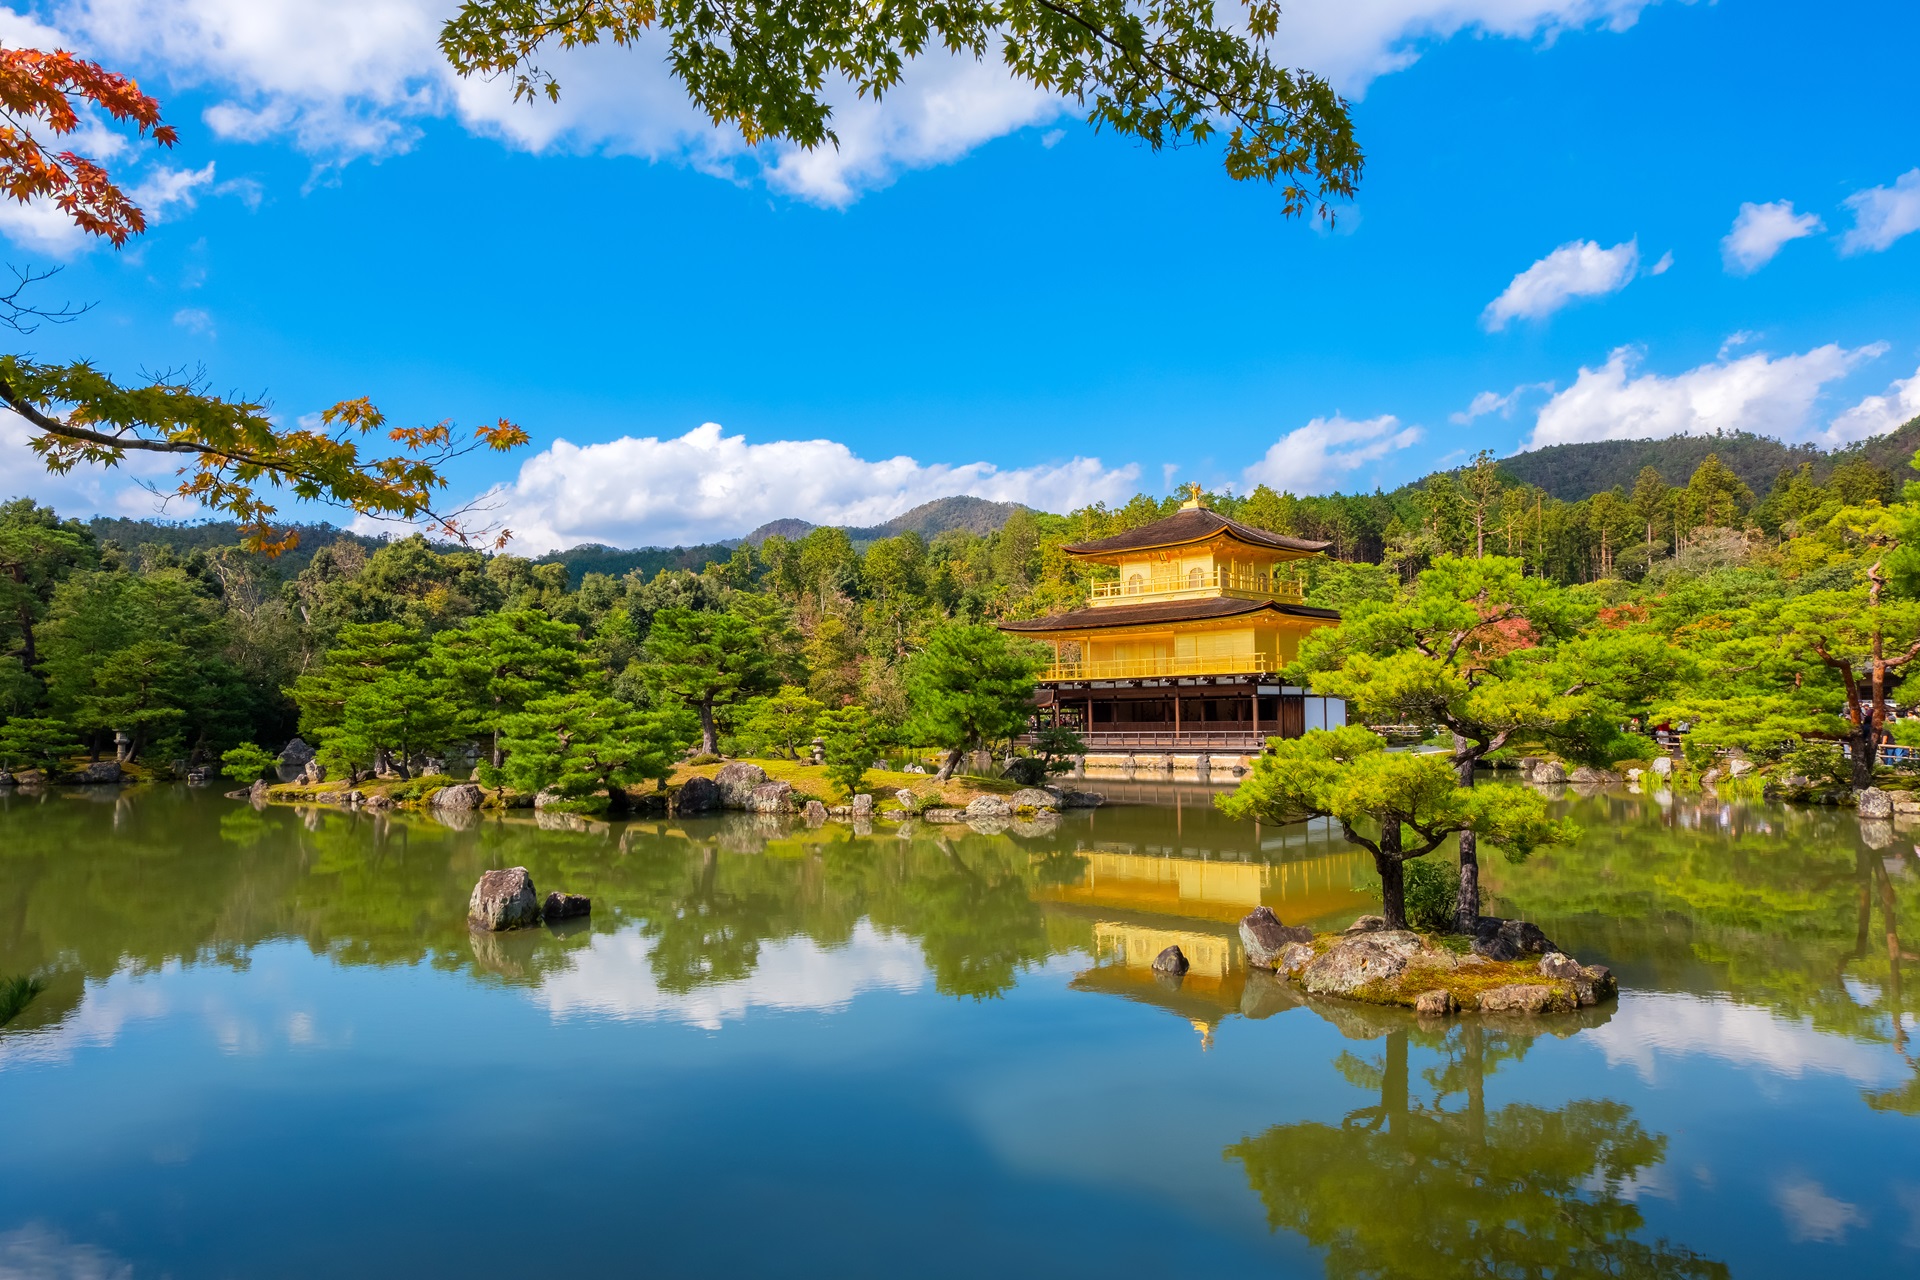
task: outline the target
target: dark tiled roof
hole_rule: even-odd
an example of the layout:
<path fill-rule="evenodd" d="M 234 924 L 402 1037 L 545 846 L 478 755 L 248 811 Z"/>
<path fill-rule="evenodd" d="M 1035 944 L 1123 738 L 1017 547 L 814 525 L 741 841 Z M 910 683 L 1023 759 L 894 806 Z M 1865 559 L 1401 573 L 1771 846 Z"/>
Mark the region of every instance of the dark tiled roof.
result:
<path fill-rule="evenodd" d="M 1217 619 L 1270 610 L 1283 615 L 1339 621 L 1338 611 L 1303 605 L 1224 597 L 1087 608 L 1044 618 L 999 623 L 1000 630 L 1015 632 L 1048 632 Z"/>
<path fill-rule="evenodd" d="M 1188 508 L 1164 519 L 1134 530 L 1106 538 L 1065 546 L 1069 554 L 1100 554 L 1181 545 L 1208 539 L 1223 532 L 1247 544 L 1274 549 L 1306 553 L 1322 552 L 1329 546 L 1329 542 L 1300 539 L 1273 533 L 1240 523 L 1207 508 Z"/>

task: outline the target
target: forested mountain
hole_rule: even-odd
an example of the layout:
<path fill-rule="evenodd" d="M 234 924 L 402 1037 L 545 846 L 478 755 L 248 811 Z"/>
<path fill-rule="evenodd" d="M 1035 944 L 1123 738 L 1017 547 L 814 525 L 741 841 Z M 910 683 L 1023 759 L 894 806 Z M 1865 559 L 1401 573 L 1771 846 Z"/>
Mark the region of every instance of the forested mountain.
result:
<path fill-rule="evenodd" d="M 635 571 L 648 578 L 664 570 L 687 570 L 699 572 L 711 564 L 726 563 L 740 539 L 687 547 L 653 547 L 622 549 L 595 543 L 586 543 L 538 557 L 535 564 L 565 564 L 571 580 L 576 586 L 587 573 L 599 573 L 618 577 Z"/>
<path fill-rule="evenodd" d="M 1005 503 L 969 496 L 952 496 L 927 502 L 876 526 L 845 528 L 849 538 L 857 547 L 910 531 L 929 539 L 952 529 L 982 535 L 999 530 L 1016 511 L 1032 510 L 1018 503 Z M 747 535 L 745 540 L 757 548 L 770 536 L 778 535 L 791 539 L 801 538 L 817 526 L 805 519 L 789 517 L 764 524 Z"/>
<path fill-rule="evenodd" d="M 1905 465 L 1920 448 L 1920 418 L 1887 435 L 1839 450 L 1826 451 L 1813 444 L 1790 445 L 1775 439 L 1743 432 L 1643 440 L 1602 441 L 1549 446 L 1501 459 L 1501 469 L 1518 482 L 1538 488 L 1563 501 L 1577 501 L 1617 486 L 1630 492 L 1643 468 L 1653 467 L 1669 485 L 1683 485 L 1709 454 L 1714 455 L 1757 494 L 1769 491 L 1781 469 L 1796 470 L 1803 464 L 1812 464 L 1816 480 L 1823 482 L 1836 464 L 1862 458 L 1901 479 L 1911 478 Z"/>
<path fill-rule="evenodd" d="M 167 521 L 95 516 L 88 523 L 95 539 L 103 544 L 111 542 L 130 552 L 145 546 L 162 546 L 184 558 L 195 552 L 238 546 L 242 537 L 238 524 L 232 521 Z M 299 534 L 298 544 L 275 560 L 274 567 L 289 578 L 304 570 L 318 551 L 339 541 L 351 542 L 367 552 L 384 545 L 387 539 L 353 533 L 325 522 L 285 526 Z"/>

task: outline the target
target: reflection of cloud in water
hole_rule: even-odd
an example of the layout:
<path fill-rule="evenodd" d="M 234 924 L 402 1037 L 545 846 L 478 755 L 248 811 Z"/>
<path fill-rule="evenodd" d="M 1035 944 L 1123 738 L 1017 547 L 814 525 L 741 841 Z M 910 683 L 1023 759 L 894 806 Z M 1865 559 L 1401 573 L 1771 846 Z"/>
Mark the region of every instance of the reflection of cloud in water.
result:
<path fill-rule="evenodd" d="M 1789 1175 L 1775 1182 L 1772 1198 L 1787 1227 L 1789 1236 L 1794 1242 L 1844 1243 L 1847 1232 L 1854 1227 L 1866 1225 L 1868 1220 L 1858 1207 L 1829 1195 L 1819 1182 L 1799 1175 Z"/>
<path fill-rule="evenodd" d="M 1713 1057 L 1736 1065 L 1761 1068 L 1775 1075 L 1798 1078 L 1809 1073 L 1835 1074 L 1861 1085 L 1882 1085 L 1899 1077 L 1897 1060 L 1883 1049 L 1817 1030 L 1809 1021 L 1785 1019 L 1764 1008 L 1681 993 L 1637 993 L 1621 1000 L 1617 1014 L 1605 1025 L 1586 1031 L 1582 1037 L 1600 1048 L 1611 1066 L 1632 1066 L 1649 1084 L 1655 1080 L 1660 1057 Z"/>
<path fill-rule="evenodd" d="M 72 1243 L 42 1224 L 32 1223 L 0 1236 L 0 1280 L 128 1280 L 133 1274 L 132 1266 L 112 1254 L 93 1245 Z"/>
<path fill-rule="evenodd" d="M 917 991 L 927 982 L 927 971 L 920 948 L 908 936 L 880 931 L 861 920 L 846 945 L 826 948 L 803 936 L 762 944 L 754 971 L 745 978 L 705 985 L 684 993 L 661 991 L 648 960 L 653 943 L 635 928 L 612 935 L 596 935 L 589 946 L 571 954 L 570 968 L 545 978 L 535 995 L 555 1017 L 583 1014 L 626 1019 L 669 1019 L 716 1031 L 728 1020 L 743 1019 L 751 1008 L 825 1011 L 843 1008 L 858 994 L 867 990 Z"/>
<path fill-rule="evenodd" d="M 157 975 L 151 972 L 136 975 L 130 967 L 121 969 L 103 982 L 87 981 L 82 1003 L 58 1023 L 31 1029 L 15 1029 L 0 1037 L 0 1069 L 19 1063 L 67 1062 L 78 1048 L 112 1046 L 125 1025 L 133 1020 L 162 1018 L 172 1012 L 172 1004 L 157 977 L 179 971 L 177 963 L 168 963 Z M 8 1274 L 0 1269 L 0 1280 Z"/>

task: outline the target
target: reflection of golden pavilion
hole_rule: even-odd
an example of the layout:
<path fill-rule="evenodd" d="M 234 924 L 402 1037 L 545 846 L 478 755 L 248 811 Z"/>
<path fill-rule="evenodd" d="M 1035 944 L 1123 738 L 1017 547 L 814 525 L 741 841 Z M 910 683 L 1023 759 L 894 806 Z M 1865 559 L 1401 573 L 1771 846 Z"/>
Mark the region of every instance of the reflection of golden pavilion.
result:
<path fill-rule="evenodd" d="M 1371 860 L 1359 850 L 1344 849 L 1286 862 L 1258 863 L 1105 851 L 1083 852 L 1087 865 L 1079 882 L 1038 890 L 1038 899 L 1074 915 L 1092 915 L 1090 948 L 1097 964 L 1073 980 L 1074 989 L 1112 994 L 1164 1008 L 1189 1021 L 1201 1035 L 1203 1047 L 1210 1045 L 1215 1026 L 1230 1013 L 1262 1018 L 1293 1004 L 1283 987 L 1263 975 L 1250 979 L 1237 934 L 1237 921 L 1256 906 L 1267 905 L 1286 923 L 1305 923 L 1364 910 L 1374 903 Z M 1169 945 L 1178 945 L 1191 966 L 1183 979 L 1175 980 L 1151 970 L 1155 958 Z"/>

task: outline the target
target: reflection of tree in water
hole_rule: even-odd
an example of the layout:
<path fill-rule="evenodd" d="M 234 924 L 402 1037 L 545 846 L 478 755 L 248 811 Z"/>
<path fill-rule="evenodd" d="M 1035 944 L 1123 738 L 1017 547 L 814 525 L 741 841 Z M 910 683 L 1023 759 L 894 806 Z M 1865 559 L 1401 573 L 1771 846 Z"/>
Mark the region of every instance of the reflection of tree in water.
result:
<path fill-rule="evenodd" d="M 1043 914 L 1031 897 L 1032 867 L 1025 853 L 1009 841 L 990 837 L 958 840 L 938 839 L 927 843 L 940 854 L 937 862 L 924 859 L 925 845 L 916 846 L 915 873 L 905 880 L 899 899 L 897 919 L 906 930 L 917 936 L 939 992 L 981 998 L 998 995 L 1012 985 L 1020 969 L 1045 959 L 1048 953 Z"/>
<path fill-rule="evenodd" d="M 1888 968 L 1879 1001 L 1888 1013 L 1892 1043 L 1914 1074 L 1900 1086 L 1865 1093 L 1865 1099 L 1872 1109 L 1912 1115 L 1920 1114 L 1920 1062 L 1909 1040 L 1905 1022 L 1907 1012 L 1902 965 L 1920 961 L 1920 956 L 1908 949 L 1899 936 L 1898 898 L 1886 860 L 1861 850 L 1862 877 L 1859 905 L 1859 925 L 1854 953 L 1840 964 L 1843 977 L 1851 961 L 1862 959 L 1874 952 L 1876 941 L 1883 946 Z M 1874 914 L 1877 905 L 1881 924 L 1880 937 L 1874 935 Z"/>
<path fill-rule="evenodd" d="M 782 899 L 749 886 L 738 892 L 719 884 L 720 850 L 710 844 L 701 849 L 682 893 L 652 904 L 641 933 L 656 940 L 648 961 L 662 990 L 682 994 L 709 983 L 741 979 L 750 975 L 756 966 L 761 942 L 773 935 Z"/>
<path fill-rule="evenodd" d="M 1581 1278 L 1715 1278 L 1729 1275 L 1725 1265 L 1663 1240 L 1641 1240 L 1642 1216 L 1629 1194 L 1636 1180 L 1665 1159 L 1666 1137 L 1646 1131 L 1623 1103 L 1582 1099 L 1554 1109 L 1518 1103 L 1487 1111 L 1484 1081 L 1500 1062 L 1523 1056 L 1534 1033 L 1524 1029 L 1500 1030 L 1470 1017 L 1431 1037 L 1402 1023 L 1387 1032 L 1383 1054 L 1370 1060 L 1344 1053 L 1335 1065 L 1354 1086 L 1378 1093 L 1379 1103 L 1358 1109 L 1336 1124 L 1308 1122 L 1280 1125 L 1227 1148 L 1226 1155 L 1243 1161 L 1251 1186 L 1265 1203 L 1271 1228 L 1293 1231 L 1324 1252 L 1329 1277 L 1405 1280 L 1470 1276 Z M 1442 1062 L 1422 1075 L 1430 1098 L 1415 1092 L 1410 1069 L 1410 1039 L 1433 1042 Z"/>

